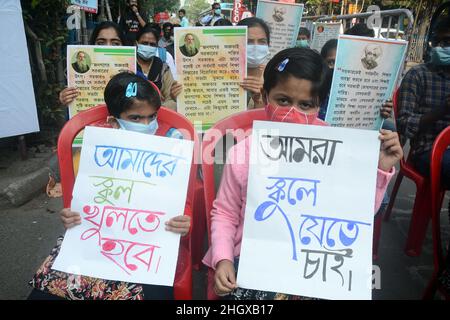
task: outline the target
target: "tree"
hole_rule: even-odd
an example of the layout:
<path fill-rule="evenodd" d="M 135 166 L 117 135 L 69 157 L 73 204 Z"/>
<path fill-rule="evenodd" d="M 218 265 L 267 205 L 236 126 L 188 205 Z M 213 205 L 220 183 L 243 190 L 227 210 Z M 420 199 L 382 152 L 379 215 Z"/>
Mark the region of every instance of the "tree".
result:
<path fill-rule="evenodd" d="M 67 38 L 67 29 L 65 23 L 66 9 L 68 4 L 67 0 L 35 0 L 31 1 L 21 1 L 25 28 L 29 50 L 32 74 L 40 124 L 44 126 L 53 126 L 60 123 L 63 119 L 64 112 L 61 108 L 58 100 L 58 96 L 64 84 L 64 71 L 65 51 L 63 48 Z"/>
<path fill-rule="evenodd" d="M 211 5 L 205 0 L 186 0 L 184 8 L 186 10 L 186 14 L 189 20 L 192 21 L 197 21 L 198 17 L 200 13 L 211 8 Z"/>

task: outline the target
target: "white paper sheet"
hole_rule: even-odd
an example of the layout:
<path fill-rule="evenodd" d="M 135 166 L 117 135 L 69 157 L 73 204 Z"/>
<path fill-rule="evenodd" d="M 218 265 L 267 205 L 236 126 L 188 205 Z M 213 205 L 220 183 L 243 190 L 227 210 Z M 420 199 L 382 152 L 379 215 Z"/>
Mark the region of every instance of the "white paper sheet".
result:
<path fill-rule="evenodd" d="M 252 139 L 246 211 L 237 282 L 239 287 L 328 299 L 371 299 L 372 259 L 372 239 L 379 142 L 377 132 L 351 129 L 255 121 Z"/>
<path fill-rule="evenodd" d="M 72 210 L 81 213 L 82 224 L 67 231 L 59 254 L 53 266 L 57 270 L 105 279 L 139 283 L 171 286 L 174 282 L 180 235 L 165 230 L 165 222 L 176 216 L 184 214 L 186 195 L 194 142 L 148 135 L 122 130 L 92 127 L 86 127 L 81 155 L 80 166 L 73 193 Z"/>

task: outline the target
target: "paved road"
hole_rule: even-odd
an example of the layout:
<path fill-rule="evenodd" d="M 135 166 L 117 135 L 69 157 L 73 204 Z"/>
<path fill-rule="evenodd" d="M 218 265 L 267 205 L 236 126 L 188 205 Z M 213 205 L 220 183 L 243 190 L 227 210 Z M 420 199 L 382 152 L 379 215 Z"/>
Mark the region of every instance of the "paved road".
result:
<path fill-rule="evenodd" d="M 7 210 L 0 213 L 0 232 L 2 259 L 0 266 L 0 299 L 25 299 L 30 291 L 27 282 L 54 245 L 58 235 L 63 234 L 63 228 L 59 220 L 58 213 L 62 204 L 61 199 L 49 199 L 46 195 L 42 194 L 20 208 Z M 381 270 L 381 288 L 373 291 L 373 299 L 420 299 L 425 286 L 432 272 L 431 243 L 430 234 L 425 244 L 422 255 L 417 258 L 412 258 L 405 255 L 403 249 L 409 224 L 409 218 L 415 195 L 415 187 L 411 181 L 404 179 L 395 206 L 391 221 L 383 224 L 379 255 L 379 260 L 375 263 Z M 199 299 L 205 299 L 205 272 L 194 272 L 194 298 Z M 448 218 L 441 219 L 446 223 L 444 238 L 449 239 Z M 447 216 L 448 212 L 444 209 L 442 214 Z M 445 208 L 449 200 L 445 199 Z"/>

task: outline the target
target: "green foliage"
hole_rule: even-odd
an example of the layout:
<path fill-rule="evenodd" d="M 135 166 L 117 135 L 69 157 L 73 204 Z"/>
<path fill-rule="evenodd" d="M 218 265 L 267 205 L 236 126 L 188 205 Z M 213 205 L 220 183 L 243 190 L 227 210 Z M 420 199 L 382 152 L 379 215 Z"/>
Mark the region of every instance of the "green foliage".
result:
<path fill-rule="evenodd" d="M 165 1 L 157 0 L 149 0 L 145 1 L 145 0 L 141 2 L 143 2 L 143 6 L 147 6 L 147 12 L 149 12 L 153 11 L 153 15 L 159 12 L 164 12 L 166 9 L 170 12 L 177 12 L 180 5 L 180 1 L 178 0 L 163 0 Z"/>
<path fill-rule="evenodd" d="M 65 0 L 39 0 L 27 1 L 21 1 L 24 21 L 25 25 L 37 36 L 40 41 L 43 61 L 45 67 L 47 82 L 44 81 L 40 75 L 38 65 L 37 54 L 33 39 L 27 34 L 27 38 L 34 85 L 35 94 L 41 126 L 52 126 L 60 122 L 64 115 L 64 110 L 62 110 L 59 101 L 59 93 L 63 87 L 58 81 L 58 64 L 65 59 L 65 51 L 62 46 L 66 43 L 67 31 L 64 18 L 66 15 L 66 10 L 69 1 Z"/>
<path fill-rule="evenodd" d="M 211 8 L 211 5 L 205 0 L 186 0 L 185 5 L 183 8 L 186 10 L 186 15 L 190 21 L 196 21 L 200 13 L 206 10 Z"/>

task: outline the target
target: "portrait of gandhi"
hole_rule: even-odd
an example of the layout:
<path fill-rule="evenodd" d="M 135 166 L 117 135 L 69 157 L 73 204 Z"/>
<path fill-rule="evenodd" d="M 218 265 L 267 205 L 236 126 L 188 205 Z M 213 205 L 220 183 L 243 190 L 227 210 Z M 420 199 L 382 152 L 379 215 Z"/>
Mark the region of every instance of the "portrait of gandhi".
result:
<path fill-rule="evenodd" d="M 368 70 L 372 70 L 378 66 L 377 59 L 382 56 L 382 51 L 381 46 L 374 44 L 368 44 L 364 49 L 364 55 L 362 59 L 361 60 L 363 67 Z"/>
<path fill-rule="evenodd" d="M 275 22 L 282 22 L 284 19 L 284 14 L 286 13 L 286 9 L 283 7 L 276 7 L 275 6 L 274 11 L 272 16 Z"/>

